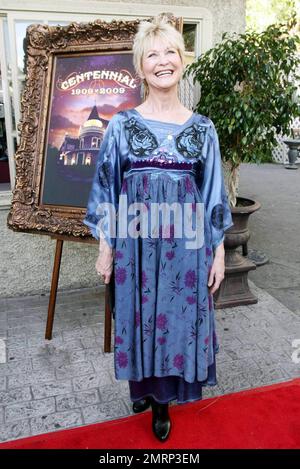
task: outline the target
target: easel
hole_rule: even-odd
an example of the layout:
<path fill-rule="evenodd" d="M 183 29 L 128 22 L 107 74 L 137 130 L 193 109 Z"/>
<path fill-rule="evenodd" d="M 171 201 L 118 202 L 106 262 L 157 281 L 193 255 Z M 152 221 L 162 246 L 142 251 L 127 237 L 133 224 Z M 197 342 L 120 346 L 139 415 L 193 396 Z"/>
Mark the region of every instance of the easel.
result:
<path fill-rule="evenodd" d="M 61 235 L 51 235 L 51 239 L 56 239 L 56 246 L 54 262 L 52 275 L 51 286 L 48 308 L 47 322 L 45 334 L 45 340 L 52 340 L 52 333 L 55 310 L 57 291 L 60 269 L 63 245 L 63 241 L 85 242 L 83 243 L 96 244 L 97 240 L 90 238 L 77 238 L 73 236 Z M 113 274 L 110 283 L 105 285 L 105 313 L 104 336 L 104 352 L 107 353 L 111 352 L 111 341 L 112 313 L 114 298 L 114 291 L 113 287 L 114 283 Z"/>

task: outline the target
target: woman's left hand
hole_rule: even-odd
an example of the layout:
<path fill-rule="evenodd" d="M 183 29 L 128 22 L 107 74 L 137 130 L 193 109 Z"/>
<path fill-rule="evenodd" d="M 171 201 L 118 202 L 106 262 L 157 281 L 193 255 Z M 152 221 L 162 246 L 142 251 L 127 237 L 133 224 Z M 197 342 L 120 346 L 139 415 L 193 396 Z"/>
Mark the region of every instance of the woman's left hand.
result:
<path fill-rule="evenodd" d="M 214 259 L 210 273 L 208 282 L 209 292 L 211 294 L 215 293 L 218 289 L 221 283 L 224 278 L 225 272 L 225 263 L 224 256 L 222 255 L 218 256 L 217 254 Z"/>
<path fill-rule="evenodd" d="M 100 239 L 99 248 L 99 254 L 95 266 L 97 272 L 102 278 L 105 284 L 109 284 L 113 269 L 114 252 L 112 248 L 108 245 L 107 241 L 103 238 L 104 239 Z"/>

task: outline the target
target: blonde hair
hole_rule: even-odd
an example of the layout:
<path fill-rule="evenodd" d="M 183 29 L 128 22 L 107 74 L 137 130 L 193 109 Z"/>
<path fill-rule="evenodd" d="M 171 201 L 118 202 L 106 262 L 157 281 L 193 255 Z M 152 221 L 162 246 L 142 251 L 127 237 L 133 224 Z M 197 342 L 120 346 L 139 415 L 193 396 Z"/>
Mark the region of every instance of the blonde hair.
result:
<path fill-rule="evenodd" d="M 167 16 L 161 15 L 154 18 L 151 22 L 145 21 L 140 22 L 137 33 L 136 33 L 133 44 L 133 63 L 137 74 L 141 77 L 142 73 L 142 65 L 143 57 L 146 51 L 150 46 L 154 38 L 159 38 L 163 41 L 167 42 L 178 51 L 184 66 L 185 64 L 185 48 L 183 36 L 170 22 Z M 147 86 L 147 84 L 144 79 L 144 85 Z"/>

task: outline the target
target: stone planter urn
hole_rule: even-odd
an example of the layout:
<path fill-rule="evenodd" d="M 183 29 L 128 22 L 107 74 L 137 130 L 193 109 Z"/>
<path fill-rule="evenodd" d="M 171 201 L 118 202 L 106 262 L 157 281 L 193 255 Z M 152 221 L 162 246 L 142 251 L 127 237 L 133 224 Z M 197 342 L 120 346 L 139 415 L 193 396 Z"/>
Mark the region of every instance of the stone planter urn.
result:
<path fill-rule="evenodd" d="M 246 244 L 250 237 L 250 233 L 248 227 L 248 222 L 249 216 L 261 207 L 260 202 L 242 197 L 237 197 L 237 205 L 231 209 L 234 225 L 226 231 L 224 240 L 225 254 L 225 276 L 219 288 L 214 295 L 214 304 L 216 309 L 257 303 L 258 299 L 249 289 L 248 280 L 248 271 L 256 269 L 256 265 L 251 261 L 240 254 L 236 249 L 240 246 Z"/>
<path fill-rule="evenodd" d="M 284 166 L 287 169 L 298 169 L 298 167 L 295 163 L 300 153 L 300 138 L 295 139 L 289 138 L 287 138 L 282 141 L 289 147 L 288 154 L 289 164 Z"/>

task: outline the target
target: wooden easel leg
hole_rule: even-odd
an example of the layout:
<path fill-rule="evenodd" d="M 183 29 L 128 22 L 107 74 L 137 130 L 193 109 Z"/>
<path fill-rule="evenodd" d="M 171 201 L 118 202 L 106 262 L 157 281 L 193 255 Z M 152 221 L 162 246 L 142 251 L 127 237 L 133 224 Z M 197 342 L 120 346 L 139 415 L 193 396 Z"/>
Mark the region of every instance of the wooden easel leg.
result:
<path fill-rule="evenodd" d="M 111 306 L 112 308 L 111 293 L 111 284 L 106 284 L 105 287 L 105 316 L 104 337 L 104 352 L 106 353 L 110 353 L 111 351 L 111 325 L 112 321 L 111 319 L 112 315 Z"/>
<path fill-rule="evenodd" d="M 48 307 L 48 312 L 46 330 L 45 335 L 45 339 L 50 340 L 52 339 L 52 331 L 55 311 L 56 299 L 59 276 L 61 260 L 63 244 L 63 240 L 57 238 L 56 242 L 56 246 L 55 257 L 52 275 L 51 289 Z"/>

